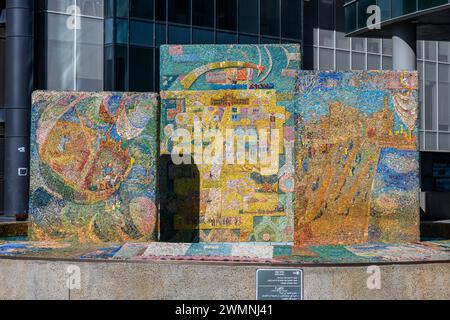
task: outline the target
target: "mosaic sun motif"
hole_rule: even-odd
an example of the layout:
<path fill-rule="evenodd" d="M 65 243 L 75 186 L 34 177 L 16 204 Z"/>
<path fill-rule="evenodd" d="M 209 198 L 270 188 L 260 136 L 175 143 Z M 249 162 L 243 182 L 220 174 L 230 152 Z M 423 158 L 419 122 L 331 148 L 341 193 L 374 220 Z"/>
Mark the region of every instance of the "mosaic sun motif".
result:
<path fill-rule="evenodd" d="M 166 241 L 239 242 L 292 242 L 294 225 L 293 197 L 294 193 L 294 154 L 295 124 L 294 120 L 296 79 L 300 65 L 299 45 L 215 45 L 211 46 L 161 46 L 161 97 L 162 101 L 161 124 L 161 239 Z M 172 154 L 183 155 L 182 164 L 173 161 Z M 204 161 L 208 155 L 213 161 Z"/>
<path fill-rule="evenodd" d="M 157 94 L 58 92 L 35 92 L 33 96 L 31 154 L 31 180 L 30 211 L 31 215 L 30 238 L 34 240 L 59 240 L 83 242 L 103 242 L 146 241 L 155 239 L 157 215 L 156 204 L 157 124 Z"/>
<path fill-rule="evenodd" d="M 298 124 L 296 156 L 296 231 L 295 241 L 297 245 L 318 244 L 349 244 L 373 242 L 394 242 L 417 241 L 419 237 L 419 158 L 417 139 L 418 96 L 418 75 L 414 72 L 370 71 L 366 72 L 300 72 L 298 84 Z"/>

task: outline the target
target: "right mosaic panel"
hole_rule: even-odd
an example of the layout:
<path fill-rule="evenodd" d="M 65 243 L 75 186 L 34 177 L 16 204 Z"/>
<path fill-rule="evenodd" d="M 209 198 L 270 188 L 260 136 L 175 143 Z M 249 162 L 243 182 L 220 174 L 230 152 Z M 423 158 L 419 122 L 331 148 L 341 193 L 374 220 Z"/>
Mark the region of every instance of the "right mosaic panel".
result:
<path fill-rule="evenodd" d="M 420 186 L 419 173 L 418 129 L 418 76 L 416 72 L 372 71 L 348 72 L 301 71 L 298 80 L 298 120 L 296 159 L 297 165 L 295 202 L 296 210 L 296 224 L 295 241 L 296 245 L 354 244 L 372 242 L 402 242 L 419 240 L 419 216 L 420 212 L 419 195 Z"/>

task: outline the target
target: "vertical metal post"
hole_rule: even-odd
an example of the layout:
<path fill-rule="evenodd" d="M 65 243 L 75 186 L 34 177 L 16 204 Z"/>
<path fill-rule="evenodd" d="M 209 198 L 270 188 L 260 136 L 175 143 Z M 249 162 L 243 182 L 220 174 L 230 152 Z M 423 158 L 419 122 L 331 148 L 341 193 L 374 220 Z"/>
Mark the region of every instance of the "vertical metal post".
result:
<path fill-rule="evenodd" d="M 5 177 L 4 195 L 6 216 L 15 216 L 17 220 L 27 219 L 29 191 L 29 172 L 30 116 L 31 97 L 33 86 L 33 75 L 32 71 L 33 55 L 33 0 L 6 0 L 6 49 L 5 82 L 5 161 L 4 165 Z"/>

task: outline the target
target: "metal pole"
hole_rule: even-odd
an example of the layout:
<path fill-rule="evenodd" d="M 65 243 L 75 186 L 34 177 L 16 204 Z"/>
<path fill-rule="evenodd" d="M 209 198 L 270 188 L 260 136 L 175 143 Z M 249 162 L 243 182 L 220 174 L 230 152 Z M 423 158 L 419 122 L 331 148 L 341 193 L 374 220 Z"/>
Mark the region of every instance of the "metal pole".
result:
<path fill-rule="evenodd" d="M 4 183 L 5 215 L 14 217 L 18 220 L 27 219 L 29 191 L 29 160 L 30 130 L 30 111 L 33 82 L 32 64 L 33 60 L 33 0 L 6 0 L 6 49 L 5 82 L 5 161 L 4 166 L 5 170 Z"/>
<path fill-rule="evenodd" d="M 416 25 L 411 23 L 406 23 L 404 24 L 400 24 L 394 27 L 393 34 L 393 69 L 396 70 L 409 70 L 407 71 L 417 70 L 417 60 L 416 56 L 417 48 L 417 38 Z"/>

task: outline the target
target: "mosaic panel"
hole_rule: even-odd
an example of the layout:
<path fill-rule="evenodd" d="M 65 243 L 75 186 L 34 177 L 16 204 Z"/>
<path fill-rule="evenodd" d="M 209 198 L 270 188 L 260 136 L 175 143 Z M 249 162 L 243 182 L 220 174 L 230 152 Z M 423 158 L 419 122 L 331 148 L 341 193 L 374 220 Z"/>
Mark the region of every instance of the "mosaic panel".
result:
<path fill-rule="evenodd" d="M 161 97 L 162 101 L 161 124 L 161 154 L 162 160 L 161 197 L 161 239 L 166 241 L 239 242 L 292 242 L 294 222 L 293 198 L 294 185 L 295 93 L 296 79 L 300 65 L 299 45 L 204 45 L 200 46 L 161 46 Z"/>
<path fill-rule="evenodd" d="M 35 92 L 33 96 L 31 152 L 31 180 L 30 211 L 31 215 L 30 238 L 34 240 L 58 240 L 82 242 L 106 242 L 147 241 L 156 239 L 157 212 L 156 205 L 156 176 L 158 131 L 157 126 L 157 108 L 158 102 L 156 94 L 59 92 Z"/>
<path fill-rule="evenodd" d="M 298 123 L 296 157 L 296 232 L 295 241 L 297 245 L 314 244 L 352 244 L 372 242 L 393 242 L 416 241 L 419 237 L 419 156 L 417 139 L 418 97 L 418 75 L 414 72 L 373 71 L 365 72 L 311 72 L 301 71 L 298 82 Z"/>

